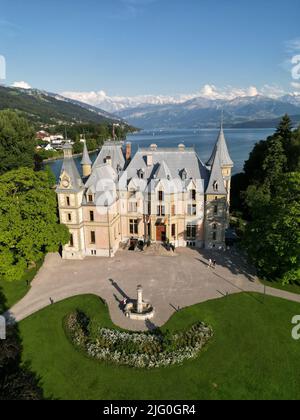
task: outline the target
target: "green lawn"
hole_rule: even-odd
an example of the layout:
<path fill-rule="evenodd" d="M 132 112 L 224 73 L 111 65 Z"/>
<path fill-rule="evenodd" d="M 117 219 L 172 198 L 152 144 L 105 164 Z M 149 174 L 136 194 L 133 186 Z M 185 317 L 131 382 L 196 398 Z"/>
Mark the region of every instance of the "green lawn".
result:
<path fill-rule="evenodd" d="M 112 323 L 106 308 L 97 297 L 89 295 L 72 298 L 56 304 L 43 310 L 20 323 L 20 330 L 24 345 L 23 360 L 30 362 L 32 370 L 40 376 L 46 396 L 58 399 L 254 399 L 300 399 L 300 343 L 291 339 L 291 318 L 300 312 L 299 304 L 275 298 L 263 296 L 254 294 L 239 294 L 187 308 L 173 316 L 165 326 L 172 331 L 187 327 L 199 319 L 213 326 L 215 336 L 199 357 L 180 366 L 147 371 L 109 365 L 89 359 L 77 351 L 67 339 L 63 329 L 63 319 L 71 310 L 80 309 L 102 321 L 103 326 L 111 327 Z"/>
<path fill-rule="evenodd" d="M 282 290 L 293 293 L 300 294 L 300 283 L 299 281 L 292 284 L 282 285 L 283 284 L 279 281 L 274 281 L 260 280 L 262 284 L 263 284 L 270 287 Z"/>
<path fill-rule="evenodd" d="M 38 262 L 35 268 L 32 269 L 25 272 L 21 280 L 9 282 L 2 278 L 0 280 L 0 286 L 1 290 L 5 297 L 5 304 L 7 308 L 10 308 L 21 299 L 26 295 L 30 288 L 30 284 L 33 279 L 42 265 L 43 264 L 43 260 Z"/>

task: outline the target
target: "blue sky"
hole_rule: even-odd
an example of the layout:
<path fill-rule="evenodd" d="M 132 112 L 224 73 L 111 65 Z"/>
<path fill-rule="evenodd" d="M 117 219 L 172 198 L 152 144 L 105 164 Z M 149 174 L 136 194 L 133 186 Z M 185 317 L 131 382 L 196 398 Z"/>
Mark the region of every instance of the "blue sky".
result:
<path fill-rule="evenodd" d="M 219 87 L 230 86 L 238 87 L 276 85 L 290 91 L 291 75 L 286 63 L 293 54 L 287 47 L 287 43 L 300 38 L 300 0 L 153 0 L 0 0 L 0 55 L 5 56 L 7 64 L 7 84 L 22 80 L 35 87 L 57 92 L 103 90 L 112 95 L 132 96 L 142 94 L 171 95 L 198 91 L 204 84 L 212 84 Z"/>

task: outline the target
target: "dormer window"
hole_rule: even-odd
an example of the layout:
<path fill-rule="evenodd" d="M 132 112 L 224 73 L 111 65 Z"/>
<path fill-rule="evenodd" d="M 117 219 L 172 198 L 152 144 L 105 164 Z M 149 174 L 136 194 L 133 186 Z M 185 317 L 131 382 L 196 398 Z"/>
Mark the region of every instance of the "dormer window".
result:
<path fill-rule="evenodd" d="M 186 169 L 183 169 L 182 172 L 181 176 L 182 180 L 186 180 L 187 178 L 187 173 Z"/>
<path fill-rule="evenodd" d="M 144 170 L 143 169 L 139 169 L 138 171 L 138 175 L 139 179 L 144 179 Z"/>
<path fill-rule="evenodd" d="M 213 186 L 213 190 L 217 192 L 218 190 L 218 182 L 216 181 L 214 181 Z"/>
<path fill-rule="evenodd" d="M 88 202 L 91 203 L 93 202 L 93 195 L 92 194 L 88 194 Z"/>

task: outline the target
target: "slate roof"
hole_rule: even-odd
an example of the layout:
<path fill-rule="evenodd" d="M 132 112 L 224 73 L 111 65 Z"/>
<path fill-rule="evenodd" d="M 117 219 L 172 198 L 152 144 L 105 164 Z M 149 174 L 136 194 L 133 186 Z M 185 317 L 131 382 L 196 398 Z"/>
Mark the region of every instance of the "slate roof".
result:
<path fill-rule="evenodd" d="M 105 163 L 105 159 L 109 156 L 111 158 L 112 162 L 112 166 L 116 171 L 118 166 L 122 169 L 124 168 L 125 164 L 125 159 L 122 148 L 123 144 L 122 142 L 106 142 L 102 147 L 96 160 L 93 166 L 93 170 L 96 167 Z"/>
<path fill-rule="evenodd" d="M 92 165 L 92 162 L 89 156 L 88 150 L 87 147 L 86 142 L 84 142 L 83 155 L 81 162 L 81 165 Z"/>
<path fill-rule="evenodd" d="M 71 188 L 66 189 L 57 187 L 57 191 L 74 192 L 79 192 L 84 186 L 83 182 L 74 160 L 72 156 L 64 158 L 62 167 L 61 172 L 61 177 L 64 172 L 65 172 L 68 177 L 70 178 Z M 65 144 L 64 149 L 72 149 L 72 145 L 66 145 Z"/>
<path fill-rule="evenodd" d="M 222 173 L 221 165 L 219 153 L 216 153 L 211 167 L 210 177 L 208 185 L 206 190 L 206 194 L 221 195 L 227 195 L 227 192 L 224 183 L 224 181 Z M 214 187 L 217 183 L 217 189 Z"/>
<path fill-rule="evenodd" d="M 118 176 L 114 168 L 109 164 L 102 164 L 93 169 L 93 171 L 86 183 L 85 187 L 89 193 L 90 192 L 94 194 L 94 200 L 97 206 L 109 205 L 113 204 L 116 197 L 116 183 Z"/>
<path fill-rule="evenodd" d="M 181 179 L 181 173 L 184 168 L 187 172 L 187 179 L 202 180 L 205 186 L 208 184 L 209 172 L 198 156 L 194 148 L 186 148 L 181 151 L 176 148 L 157 148 L 156 150 L 152 150 L 149 148 L 143 148 L 138 150 L 132 159 L 126 170 L 128 180 L 138 177 L 138 170 L 143 169 L 145 174 L 145 178 L 149 181 L 153 179 L 166 178 L 169 176 L 172 180 Z M 152 155 L 152 163 L 149 167 L 147 163 L 147 155 Z"/>
<path fill-rule="evenodd" d="M 221 166 L 233 166 L 233 162 L 230 157 L 227 146 L 224 133 L 223 126 L 221 126 L 220 132 L 212 153 L 211 158 L 207 161 L 206 165 L 210 167 L 213 163 L 216 154 L 218 153 L 219 155 L 220 162 Z"/>

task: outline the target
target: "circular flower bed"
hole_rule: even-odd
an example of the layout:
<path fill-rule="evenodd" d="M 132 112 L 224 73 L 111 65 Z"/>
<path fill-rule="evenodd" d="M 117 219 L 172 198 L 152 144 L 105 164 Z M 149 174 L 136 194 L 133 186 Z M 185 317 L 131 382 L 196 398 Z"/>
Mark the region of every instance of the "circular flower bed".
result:
<path fill-rule="evenodd" d="M 74 345 L 84 350 L 88 356 L 99 360 L 111 362 L 121 365 L 125 365 L 138 368 L 154 368 L 172 365 L 181 363 L 185 360 L 195 358 L 213 335 L 212 329 L 200 321 L 187 330 L 175 334 L 156 332 L 150 333 L 128 332 L 124 332 L 112 329 L 102 328 L 96 323 L 92 322 L 84 313 L 78 311 L 69 315 L 66 319 L 66 330 Z"/>

